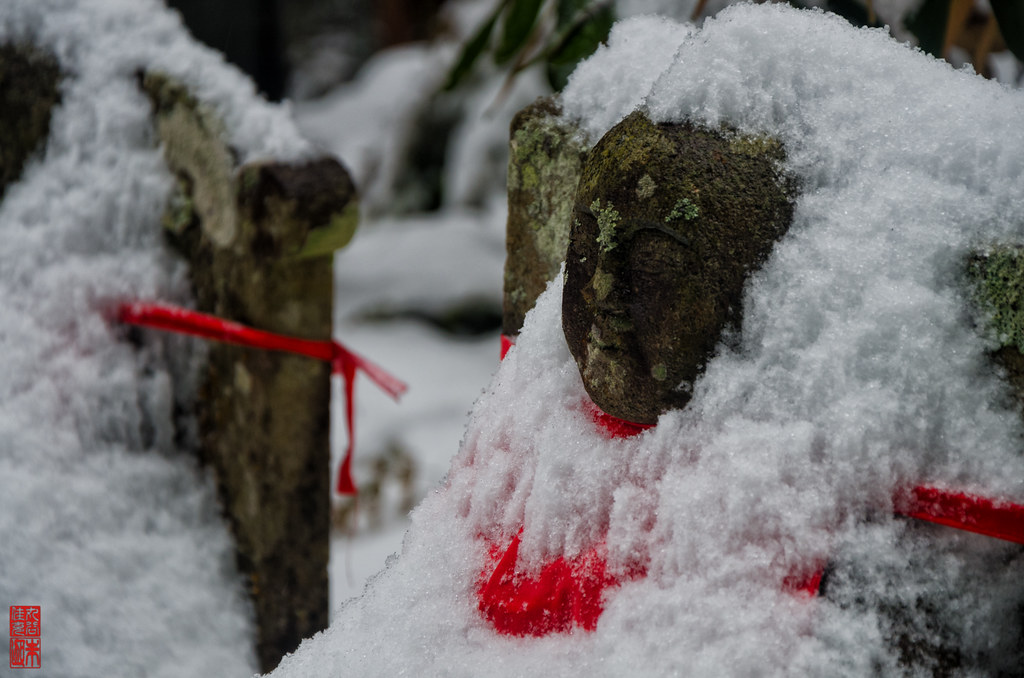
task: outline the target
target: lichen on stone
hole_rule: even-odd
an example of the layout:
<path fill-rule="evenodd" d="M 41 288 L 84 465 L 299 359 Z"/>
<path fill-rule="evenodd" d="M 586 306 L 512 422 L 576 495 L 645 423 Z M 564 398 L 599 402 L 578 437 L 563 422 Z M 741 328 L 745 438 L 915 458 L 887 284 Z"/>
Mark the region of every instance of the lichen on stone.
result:
<path fill-rule="evenodd" d="M 140 84 L 153 104 L 156 131 L 167 165 L 177 180 L 163 223 L 190 265 L 190 277 L 198 309 L 272 331 L 317 340 L 330 339 L 333 284 L 331 252 L 350 240 L 358 217 L 356 188 L 346 170 L 334 157 L 294 161 L 263 159 L 242 164 L 229 144 L 223 120 L 178 80 L 150 71 L 141 75 Z M 215 344 L 209 348 L 197 402 L 201 458 L 214 469 L 224 510 L 232 525 L 242 572 L 249 581 L 257 627 L 257 653 L 265 673 L 304 638 L 326 627 L 328 618 L 328 583 L 330 366 L 300 357 Z"/>
<path fill-rule="evenodd" d="M 657 186 L 649 174 L 644 174 L 640 179 L 637 186 L 637 197 L 643 200 L 647 199 L 653 196 L 657 187 Z"/>
<path fill-rule="evenodd" d="M 594 275 L 590 284 L 594 291 L 596 299 L 599 301 L 606 299 L 611 292 L 614 284 L 614 278 L 610 273 L 598 270 Z"/>
<path fill-rule="evenodd" d="M 973 283 L 973 292 L 975 300 L 983 314 L 985 331 L 1001 346 L 1010 346 L 1024 352 L 1024 246 L 996 246 L 983 253 L 974 254 L 968 261 L 968 273 Z"/>
<path fill-rule="evenodd" d="M 651 371 L 651 375 L 655 380 L 660 381 L 664 381 L 667 377 L 667 366 L 663 363 L 658 363 L 652 367 Z"/>
<path fill-rule="evenodd" d="M 162 225 L 170 236 L 179 237 L 189 228 L 195 224 L 198 218 L 192 196 L 191 182 L 187 177 L 179 176 L 176 180 L 170 196 L 166 210 L 162 217 Z"/>
<path fill-rule="evenodd" d="M 199 102 L 181 83 L 162 73 L 148 72 L 143 75 L 141 83 L 154 105 L 157 131 L 164 144 L 164 153 L 170 168 L 179 175 L 179 185 L 184 176 L 191 209 L 202 223 L 204 233 L 220 247 L 232 246 L 238 233 L 238 222 L 236 206 L 237 180 L 234 173 L 236 162 L 235 154 L 225 141 L 226 136 L 223 123 L 210 107 Z M 188 225 L 181 218 L 165 220 L 165 225 L 177 226 Z"/>
<path fill-rule="evenodd" d="M 1018 412 L 1024 417 L 1024 246 L 999 245 L 972 254 L 967 261 L 968 294 L 975 307 L 981 331 L 996 347 L 990 354 L 993 361 L 1001 368 L 1000 372 L 1007 382 L 1016 401 Z"/>
<path fill-rule="evenodd" d="M 610 252 L 616 245 L 616 230 L 620 219 L 620 215 L 611 202 L 608 202 L 606 207 L 602 208 L 598 198 L 591 203 L 590 208 L 596 216 L 599 232 L 597 237 L 597 241 L 603 252 Z"/>
<path fill-rule="evenodd" d="M 771 136 L 761 134 L 749 135 L 731 131 L 729 138 L 729 148 L 731 152 L 753 157 L 772 158 L 780 161 L 784 154 L 781 144 Z"/>
<path fill-rule="evenodd" d="M 508 177 L 508 194 L 507 251 L 503 321 L 503 331 L 510 335 L 517 334 L 526 314 L 549 281 L 555 277 L 564 258 L 571 222 L 572 202 L 583 159 L 587 149 L 576 126 L 563 118 L 556 98 L 541 98 L 518 113 L 511 123 Z"/>
<path fill-rule="evenodd" d="M 685 221 L 690 221 L 698 218 L 700 211 L 699 206 L 688 198 L 684 197 L 676 201 L 671 211 L 665 219 L 666 223 L 682 218 Z"/>

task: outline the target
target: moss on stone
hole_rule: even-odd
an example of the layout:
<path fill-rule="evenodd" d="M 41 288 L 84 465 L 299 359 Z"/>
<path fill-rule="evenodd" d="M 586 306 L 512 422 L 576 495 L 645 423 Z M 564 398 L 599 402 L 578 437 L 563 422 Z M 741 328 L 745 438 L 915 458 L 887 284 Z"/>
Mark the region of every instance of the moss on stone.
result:
<path fill-rule="evenodd" d="M 233 244 L 238 232 L 236 197 L 238 190 L 235 174 L 235 154 L 225 141 L 225 131 L 219 117 L 207 106 L 201 103 L 179 82 L 162 73 L 148 72 L 142 76 L 142 86 L 154 104 L 157 133 L 163 141 L 166 160 L 190 192 L 187 198 L 206 235 L 220 247 L 228 247 Z M 165 219 L 165 224 L 180 226 L 182 219 Z M 180 202 L 184 200 L 181 196 L 175 199 Z"/>
<path fill-rule="evenodd" d="M 353 237 L 359 222 L 359 207 L 357 202 L 353 200 L 343 208 L 342 212 L 331 216 L 327 224 L 310 230 L 304 243 L 295 256 L 299 258 L 330 256 L 337 250 L 347 246 Z"/>
<path fill-rule="evenodd" d="M 968 273 L 973 282 L 974 297 L 985 317 L 985 331 L 1002 346 L 1010 346 L 1024 353 L 1024 246 L 997 246 L 984 253 L 977 253 L 968 260 Z"/>
<path fill-rule="evenodd" d="M 655 380 L 659 381 L 663 381 L 668 377 L 667 366 L 663 363 L 659 363 L 651 367 L 651 375 Z"/>
<path fill-rule="evenodd" d="M 602 271 L 596 271 L 590 285 L 594 291 L 596 300 L 601 301 L 607 298 L 612 291 L 615 281 L 614 277 L 610 273 Z"/>
<path fill-rule="evenodd" d="M 726 129 L 725 131 L 728 136 L 729 148 L 731 152 L 754 158 L 765 158 L 780 161 L 784 158 L 784 151 L 780 142 L 771 136 L 761 134 L 747 135 Z"/>
<path fill-rule="evenodd" d="M 608 252 L 615 248 L 616 242 L 616 231 L 619 223 L 620 215 L 611 202 L 608 202 L 606 206 L 602 207 L 598 198 L 591 203 L 590 208 L 596 216 L 598 228 L 597 242 L 603 252 Z"/>
<path fill-rule="evenodd" d="M 670 156 L 674 150 L 670 140 L 663 135 L 655 133 L 656 127 L 646 116 L 634 113 L 626 119 L 628 124 L 621 123 L 608 132 L 614 137 L 605 145 L 598 144 L 588 156 L 588 166 L 592 169 L 580 177 L 580 193 L 593 194 L 598 188 L 596 183 L 601 175 L 607 172 L 619 172 L 632 175 L 642 172 L 651 158 Z M 638 176 L 634 185 L 640 180 Z"/>
<path fill-rule="evenodd" d="M 657 186 L 649 174 L 644 174 L 638 182 L 636 194 L 639 199 L 644 200 L 653 196 Z"/>

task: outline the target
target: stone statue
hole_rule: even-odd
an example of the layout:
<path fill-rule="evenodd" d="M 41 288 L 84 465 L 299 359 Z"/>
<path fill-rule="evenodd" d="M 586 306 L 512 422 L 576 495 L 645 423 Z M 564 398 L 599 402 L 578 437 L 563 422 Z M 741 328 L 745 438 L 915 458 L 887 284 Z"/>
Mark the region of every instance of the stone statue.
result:
<path fill-rule="evenodd" d="M 792 219 L 795 183 L 780 170 L 784 154 L 781 145 L 772 138 L 746 135 L 727 128 L 713 129 L 692 124 L 653 124 L 643 113 L 635 112 L 613 128 L 591 150 L 583 166 L 573 208 L 563 292 L 563 330 L 590 397 L 605 413 L 636 423 L 653 424 L 662 412 L 683 407 L 690 399 L 693 384 L 727 328 L 740 320 L 743 285 L 749 274 L 766 260 L 775 242 L 786 232 Z"/>

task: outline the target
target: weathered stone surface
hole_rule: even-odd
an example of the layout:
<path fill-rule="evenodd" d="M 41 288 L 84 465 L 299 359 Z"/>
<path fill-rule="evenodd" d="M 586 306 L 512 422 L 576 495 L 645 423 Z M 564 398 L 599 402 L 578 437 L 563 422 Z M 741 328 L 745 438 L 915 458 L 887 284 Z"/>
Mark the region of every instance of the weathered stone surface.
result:
<path fill-rule="evenodd" d="M 740 320 L 742 288 L 749 274 L 761 265 L 792 220 L 794 185 L 779 171 L 784 149 L 771 138 L 742 135 L 729 129 L 715 130 L 691 124 L 654 124 L 638 111 L 608 132 L 592 149 L 583 168 L 574 205 L 563 298 L 563 330 L 591 398 L 605 412 L 630 421 L 652 424 L 663 411 L 683 407 L 691 397 L 690 389 L 729 324 Z"/>
<path fill-rule="evenodd" d="M 59 87 L 61 76 L 60 69 L 55 59 L 32 47 L 15 45 L 0 45 L 0 141 L 0 199 L 7 186 L 18 179 L 27 160 L 42 144 L 48 135 L 52 110 L 60 99 Z"/>
<path fill-rule="evenodd" d="M 549 281 L 557 275 L 567 249 L 572 203 L 587 147 L 578 135 L 575 127 L 560 118 L 560 110 L 555 98 L 540 99 L 518 113 L 511 123 L 510 156 L 508 175 L 507 257 L 504 275 L 503 332 L 511 337 L 518 334 L 525 316 Z"/>
<path fill-rule="evenodd" d="M 188 259 L 198 309 L 267 330 L 315 339 L 330 339 L 332 331 L 332 250 L 350 239 L 357 219 L 355 192 L 347 173 L 336 161 L 323 159 L 296 165 L 267 162 L 237 167 L 233 151 L 224 141 L 222 126 L 216 115 L 170 78 L 150 72 L 141 82 L 154 104 L 157 129 L 168 164 L 178 178 L 178 191 L 164 218 L 168 234 Z M 301 357 L 217 344 L 211 345 L 198 407 L 202 458 L 215 470 L 222 501 L 235 533 L 240 570 L 248 577 L 257 617 L 257 650 L 263 672 L 270 670 L 303 639 L 328 626 L 329 451 L 330 366 Z"/>
<path fill-rule="evenodd" d="M 991 335 L 1000 346 L 992 354 L 994 361 L 1005 370 L 1005 376 L 1015 395 L 1022 413 L 1024 413 L 1024 246 L 998 246 L 987 251 L 974 253 L 968 260 L 967 270 L 975 302 L 983 317 L 983 331 Z"/>

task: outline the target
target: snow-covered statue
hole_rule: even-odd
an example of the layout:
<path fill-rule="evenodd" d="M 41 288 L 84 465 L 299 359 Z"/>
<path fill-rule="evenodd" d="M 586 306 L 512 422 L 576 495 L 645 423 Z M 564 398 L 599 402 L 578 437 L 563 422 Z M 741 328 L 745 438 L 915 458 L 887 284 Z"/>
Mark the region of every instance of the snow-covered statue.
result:
<path fill-rule="evenodd" d="M 743 290 L 748 279 L 764 262 L 792 222 L 796 183 L 783 172 L 785 154 L 775 139 L 686 123 L 654 123 L 638 110 L 610 129 L 592 148 L 583 162 L 573 203 L 562 288 L 562 323 L 567 345 L 579 369 L 581 381 L 595 407 L 590 408 L 596 424 L 613 437 L 636 435 L 656 423 L 665 412 L 686 407 L 707 361 L 720 351 L 741 350 Z M 567 572 L 530 579 L 525 573 L 497 568 L 491 578 L 505 577 L 488 592 L 503 608 L 488 599 L 483 608 L 499 630 L 540 635 L 561 607 L 587 607 L 587 588 L 619 583 L 602 570 L 596 580 L 593 575 L 596 554 L 589 557 L 570 566 Z M 885 639 L 903 670 L 944 676 L 963 668 L 959 635 L 946 617 L 951 613 L 939 602 L 908 601 L 890 594 L 860 597 L 860 605 L 883 619 Z M 864 571 L 879 565 L 858 555 L 834 555 L 818 563 L 817 572 L 798 569 L 782 583 L 790 592 L 850 603 L 859 588 L 876 588 Z M 991 284 L 996 277 L 1019 277 L 1020 253 L 999 251 L 971 261 L 971 275 Z M 544 607 L 544 621 L 512 610 Z M 561 600 L 548 589 L 571 589 Z M 645 566 L 641 564 L 626 577 L 643 576 Z M 893 569 L 882 577 L 897 580 L 904 576 Z M 1005 520 L 1024 519 L 1024 513 L 1010 513 Z M 1019 635 L 1022 619 L 1009 619 Z M 585 614 L 571 621 L 589 624 Z M 596 602 L 590 615 L 601 614 Z"/>
<path fill-rule="evenodd" d="M 570 312 L 634 291 L 634 276 L 649 290 L 676 289 L 692 238 L 707 237 L 700 220 L 726 212 L 696 187 L 654 199 L 665 175 L 622 159 L 599 176 L 623 178 L 605 193 L 581 183 L 551 220 L 522 198 L 524 188 L 554 186 L 538 161 L 510 173 L 510 212 L 530 217 L 516 241 L 545 255 L 580 221 L 566 265 L 570 285 L 557 276 L 535 302 L 491 385 L 474 407 L 464 439 L 443 487 L 416 510 L 400 556 L 336 616 L 331 628 L 286 659 L 274 677 L 421 673 L 505 676 L 786 676 L 1019 675 L 1023 665 L 1024 426 L 1010 388 L 990 357 L 1007 334 L 989 331 L 989 314 L 974 302 L 967 264 L 995 244 L 1024 245 L 1024 96 L 897 43 L 881 31 L 857 30 L 836 16 L 770 4 L 726 8 L 700 28 L 646 16 L 617 23 L 606 46 L 576 69 L 558 107 L 548 106 L 546 130 L 569 129 L 564 146 L 514 127 L 512 160 L 562 148 L 553 167 L 578 167 L 577 144 L 590 171 L 595 155 L 630 142 L 607 134 L 634 125 L 646 131 L 720 130 L 730 153 L 756 147 L 773 160 L 758 171 L 775 185 L 764 205 L 744 207 L 739 221 L 765 235 L 734 261 L 713 246 L 701 250 L 699 266 L 741 267 L 709 334 L 733 323 L 722 339 L 700 345 L 694 374 L 675 373 L 660 356 L 630 373 L 651 373 L 651 384 L 632 387 L 638 401 L 663 380 L 675 402 L 617 415 L 649 426 L 617 427 L 594 408 L 585 381 L 613 361 L 578 364 L 580 335 L 601 354 L 651 336 L 635 322 L 633 301 L 618 300 L 604 327 L 591 309 L 574 330 Z M 973 529 L 982 535 L 912 519 L 921 516 Z M 667 340 L 646 355 L 673 355 L 675 340 Z M 510 297 L 522 304 L 526 286 L 512 279 Z"/>

